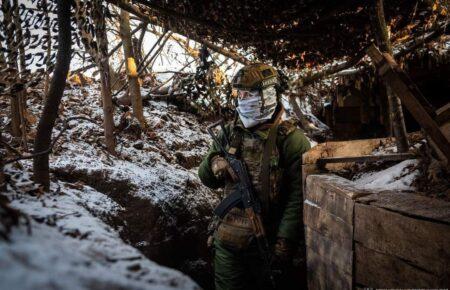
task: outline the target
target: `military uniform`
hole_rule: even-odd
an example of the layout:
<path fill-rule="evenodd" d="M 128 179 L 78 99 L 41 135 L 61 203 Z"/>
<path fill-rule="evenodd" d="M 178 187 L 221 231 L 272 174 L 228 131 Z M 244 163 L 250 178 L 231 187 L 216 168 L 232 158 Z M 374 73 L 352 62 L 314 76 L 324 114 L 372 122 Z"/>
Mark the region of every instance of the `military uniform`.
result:
<path fill-rule="evenodd" d="M 310 148 L 310 144 L 302 132 L 289 121 L 282 121 L 277 127 L 276 145 L 270 154 L 268 175 L 270 190 L 263 190 L 261 176 L 267 176 L 262 173 L 261 165 L 265 144 L 268 138 L 270 128 L 274 125 L 270 121 L 249 130 L 239 122 L 226 126 L 225 131 L 226 136 L 221 135 L 221 139 L 224 143 L 225 137 L 230 141 L 230 145 L 237 149 L 236 155 L 244 162 L 248 170 L 256 194 L 261 202 L 263 210 L 262 215 L 269 242 L 273 245 L 277 239 L 283 238 L 294 244 L 299 240 L 302 229 L 301 164 L 301 155 Z M 216 289 L 264 289 L 263 264 L 253 237 L 252 227 L 243 209 L 238 206 L 229 211 L 220 222 L 214 235 L 215 256 L 214 260 Z M 217 144 L 213 144 L 199 167 L 199 177 L 206 186 L 215 189 L 223 187 L 226 195 L 233 191 L 236 184 L 228 179 L 218 179 L 211 170 L 211 160 L 220 154 Z"/>

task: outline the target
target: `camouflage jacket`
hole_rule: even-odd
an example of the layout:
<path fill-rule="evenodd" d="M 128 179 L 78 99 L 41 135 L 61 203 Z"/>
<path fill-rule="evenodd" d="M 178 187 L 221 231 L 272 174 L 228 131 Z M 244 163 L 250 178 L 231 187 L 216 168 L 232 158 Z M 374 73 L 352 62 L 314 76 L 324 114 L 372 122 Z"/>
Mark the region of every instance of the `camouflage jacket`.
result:
<path fill-rule="evenodd" d="M 302 224 L 302 193 L 301 166 L 302 154 L 311 148 L 309 142 L 301 131 L 290 121 L 282 121 L 278 128 L 275 152 L 272 152 L 270 160 L 270 187 L 269 210 L 263 216 L 269 237 L 274 237 L 286 238 L 294 242 L 298 240 Z M 261 126 L 255 130 L 245 129 L 240 123 L 227 125 L 225 129 L 228 139 L 233 143 L 233 138 L 238 130 L 241 137 L 240 146 L 237 154 L 246 165 L 257 195 L 261 194 L 261 188 L 259 177 L 264 144 L 267 139 L 270 126 Z M 211 168 L 211 158 L 221 153 L 214 143 L 200 165 L 198 172 L 201 181 L 207 186 L 213 189 L 223 187 L 226 195 L 233 189 L 233 184 L 219 180 L 213 175 Z M 220 137 L 224 140 L 224 136 Z"/>

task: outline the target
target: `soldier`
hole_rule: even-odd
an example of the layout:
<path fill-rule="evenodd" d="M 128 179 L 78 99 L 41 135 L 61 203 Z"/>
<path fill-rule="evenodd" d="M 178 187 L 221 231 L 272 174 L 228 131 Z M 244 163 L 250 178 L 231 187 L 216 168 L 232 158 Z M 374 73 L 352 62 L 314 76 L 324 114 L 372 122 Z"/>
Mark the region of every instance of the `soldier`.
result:
<path fill-rule="evenodd" d="M 252 64 L 241 69 L 233 79 L 233 87 L 237 92 L 237 111 L 239 118 L 224 128 L 229 141 L 228 152 L 233 151 L 246 165 L 255 192 L 261 204 L 263 221 L 270 246 L 273 250 L 273 263 L 280 265 L 291 265 L 293 252 L 303 234 L 302 209 L 301 155 L 310 148 L 310 144 L 302 132 L 289 120 L 282 121 L 284 110 L 280 99 L 281 87 L 279 74 L 273 67 L 263 64 Z M 263 264 L 254 237 L 250 221 L 241 205 L 236 205 L 219 222 L 213 235 L 215 279 L 215 289 L 265 289 L 270 288 L 264 276 Z M 235 183 L 229 172 L 230 168 L 217 146 L 214 142 L 199 168 L 199 177 L 204 184 L 213 189 L 224 187 L 224 192 L 227 196 L 233 191 Z"/>

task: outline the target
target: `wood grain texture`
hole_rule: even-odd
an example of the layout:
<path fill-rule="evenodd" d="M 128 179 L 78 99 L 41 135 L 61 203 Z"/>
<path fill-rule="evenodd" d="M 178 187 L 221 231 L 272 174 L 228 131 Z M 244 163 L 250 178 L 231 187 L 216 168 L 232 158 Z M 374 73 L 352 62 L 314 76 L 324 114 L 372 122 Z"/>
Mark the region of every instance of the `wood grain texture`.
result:
<path fill-rule="evenodd" d="M 315 164 L 318 158 L 322 158 L 329 157 L 358 156 L 370 154 L 371 152 L 381 144 L 391 139 L 388 138 L 378 138 L 374 139 L 357 140 L 345 141 L 337 141 L 325 142 L 317 145 L 310 149 L 307 153 L 303 154 L 303 164 Z"/>
<path fill-rule="evenodd" d="M 345 273 L 341 271 L 332 265 L 325 261 L 323 261 L 321 257 L 312 251 L 307 251 L 307 265 L 309 270 L 308 273 L 308 289 L 312 290 L 321 289 L 340 289 L 338 290 L 352 289 L 352 276 Z"/>
<path fill-rule="evenodd" d="M 305 199 L 315 204 L 322 209 L 342 219 L 348 224 L 352 224 L 353 220 L 353 214 L 354 198 L 360 194 L 360 190 L 354 189 L 349 181 L 340 177 L 328 175 L 311 175 L 307 178 L 305 195 Z"/>
<path fill-rule="evenodd" d="M 439 199 L 431 198 L 421 195 L 407 192 L 395 191 L 386 191 L 382 192 L 376 193 L 358 199 L 358 202 L 371 205 L 372 206 L 383 208 L 422 219 L 428 219 L 436 221 L 436 222 L 450 225 L 450 203 Z"/>
<path fill-rule="evenodd" d="M 352 249 L 352 245 L 353 227 L 351 224 L 348 224 L 342 219 L 319 208 L 318 207 L 307 202 L 304 202 L 304 222 L 306 226 L 314 230 L 346 249 Z"/>
<path fill-rule="evenodd" d="M 356 242 L 355 249 L 355 283 L 366 287 L 381 288 L 442 288 L 448 287 L 449 282 L 430 273 L 425 269 L 421 269 L 410 264 L 405 261 L 393 256 L 377 252 L 367 248 Z"/>
<path fill-rule="evenodd" d="M 351 249 L 345 248 L 340 245 L 332 240 L 311 229 L 312 228 L 306 228 L 305 233 L 307 252 L 311 251 L 320 256 L 322 261 L 328 265 L 331 265 L 339 270 L 349 275 L 352 275 L 353 256 L 353 252 Z"/>
<path fill-rule="evenodd" d="M 434 273 L 439 277 L 450 277 L 450 249 L 449 245 L 450 237 L 450 226 L 448 225 L 406 216 L 402 214 L 373 206 L 357 203 L 355 205 L 355 240 L 370 249 L 408 261 L 410 264 Z"/>
<path fill-rule="evenodd" d="M 319 174 L 320 172 L 319 168 L 315 165 L 317 164 L 305 164 L 303 165 L 302 166 L 302 184 L 303 196 L 303 200 L 306 199 L 305 192 L 306 194 L 306 177 L 312 174 Z"/>

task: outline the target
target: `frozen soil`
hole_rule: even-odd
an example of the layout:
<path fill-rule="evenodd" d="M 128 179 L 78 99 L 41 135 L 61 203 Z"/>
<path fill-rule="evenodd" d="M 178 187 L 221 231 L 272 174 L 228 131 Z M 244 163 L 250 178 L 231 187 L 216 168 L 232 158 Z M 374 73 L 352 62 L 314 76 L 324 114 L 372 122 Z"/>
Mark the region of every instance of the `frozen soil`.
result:
<path fill-rule="evenodd" d="M 74 120 L 69 122 L 69 128 L 57 143 L 51 156 L 50 163 L 54 188 L 58 183 L 63 197 L 46 193 L 35 197 L 19 195 L 10 187 L 9 198 L 13 199 L 12 206 L 28 213 L 28 207 L 22 208 L 18 204 L 28 205 L 30 198 L 35 199 L 33 211 L 38 212 L 47 199 L 55 199 L 54 204 L 59 208 L 62 215 L 69 213 L 64 209 L 72 196 L 82 196 L 82 201 L 94 191 L 96 197 L 94 202 L 85 201 L 81 208 L 88 208 L 82 213 L 89 213 L 96 222 L 98 216 L 105 227 L 115 234 L 116 241 L 141 255 L 141 259 L 155 266 L 154 262 L 180 270 L 190 276 L 204 288 L 211 287 L 212 280 L 209 251 L 206 247 L 207 231 L 213 208 L 218 200 L 217 195 L 202 185 L 197 176 L 197 168 L 209 145 L 209 137 L 194 115 L 180 112 L 174 107 L 161 102 L 149 102 L 143 111 L 151 129 L 146 132 L 141 131 L 126 108 L 117 108 L 115 114 L 117 146 L 117 157 L 107 153 L 103 144 L 102 116 L 100 90 L 96 83 L 88 87 L 73 87 L 66 90 L 60 112 L 61 119 L 77 116 L 86 116 L 92 121 Z M 37 118 L 42 107 L 42 97 L 38 91 L 27 101 L 30 109 L 28 118 L 33 125 L 28 138 L 33 139 Z M 20 227 L 12 232 L 12 243 L 4 244 L 5 247 L 13 247 L 19 242 L 14 242 L 14 234 L 25 237 L 24 228 Z M 179 289 L 191 289 L 196 285 L 185 276 L 173 271 L 189 282 L 177 283 Z M 32 220 L 32 226 L 47 235 L 46 225 Z M 54 137 L 64 127 L 60 121 L 55 127 Z M 26 240 L 39 242 L 40 237 L 32 235 Z M 1 120 L 6 122 L 6 112 L 0 111 Z M 30 162 L 21 162 L 27 171 L 30 166 Z M 142 264 L 138 272 L 147 268 L 147 264 Z M 50 236 L 54 231 L 53 227 L 47 231 Z M 71 262 L 67 261 L 66 268 L 70 268 Z M 96 233 L 96 228 L 89 231 Z M 101 256 L 103 248 L 98 251 Z"/>
<path fill-rule="evenodd" d="M 28 173 L 9 167 L 6 173 L 9 180 L 5 195 L 10 201 L 10 206 L 22 212 L 19 225 L 11 228 L 7 241 L 0 240 L 0 289 L 16 290 L 37 289 L 183 289 L 199 289 L 195 282 L 180 272 L 161 266 L 150 260 L 138 250 L 123 241 L 115 228 L 109 225 L 111 220 L 116 218 L 124 209 L 109 197 L 86 185 L 57 182 L 52 184 L 51 192 L 41 194 L 38 188 L 31 182 Z"/>

